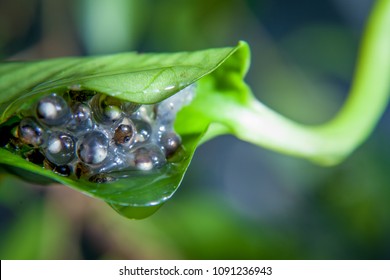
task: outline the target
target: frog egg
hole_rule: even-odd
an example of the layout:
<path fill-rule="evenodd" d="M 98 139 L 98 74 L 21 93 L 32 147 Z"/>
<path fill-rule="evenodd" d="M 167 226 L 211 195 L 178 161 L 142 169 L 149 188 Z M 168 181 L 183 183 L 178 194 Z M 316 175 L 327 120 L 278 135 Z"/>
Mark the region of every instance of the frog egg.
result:
<path fill-rule="evenodd" d="M 47 146 L 45 150 L 45 155 L 47 159 L 56 165 L 63 165 L 68 163 L 74 158 L 75 154 L 75 146 L 73 138 L 69 135 L 61 132 L 55 132 L 50 135 L 47 142 Z"/>
<path fill-rule="evenodd" d="M 122 108 L 122 104 L 120 100 L 113 97 L 101 94 L 97 94 L 92 98 L 91 103 L 91 107 L 95 120 L 100 123 L 109 125 L 118 121 L 122 118 L 123 113 Z"/>
<path fill-rule="evenodd" d="M 130 115 L 134 113 L 139 109 L 141 105 L 137 103 L 129 102 L 125 102 L 123 105 L 123 110 L 126 114 Z"/>
<path fill-rule="evenodd" d="M 92 131 L 86 133 L 80 141 L 77 153 L 80 160 L 87 164 L 95 165 L 100 163 L 104 161 L 107 156 L 108 152 L 109 140 L 104 133 L 96 131 Z"/>
<path fill-rule="evenodd" d="M 62 165 L 60 166 L 55 166 L 53 170 L 53 172 L 54 172 L 62 176 L 70 176 L 71 172 L 71 170 L 69 166 L 67 165 Z"/>
<path fill-rule="evenodd" d="M 88 105 L 81 103 L 77 103 L 72 106 L 72 118 L 68 124 L 68 129 L 74 131 L 83 131 L 92 128 L 93 124 L 91 117 L 91 111 Z"/>
<path fill-rule="evenodd" d="M 38 103 L 36 109 L 36 113 L 39 120 L 43 123 L 52 126 L 64 124 L 70 116 L 70 110 L 68 105 L 64 99 L 56 94 L 53 94 L 42 98 Z"/>
<path fill-rule="evenodd" d="M 24 118 L 26 119 L 22 119 L 18 127 L 17 134 L 17 136 L 23 143 L 37 147 L 41 145 L 45 142 L 46 135 L 43 129 L 31 118 Z"/>
<path fill-rule="evenodd" d="M 47 159 L 45 159 L 43 163 L 44 167 L 47 169 L 51 170 L 55 173 L 61 176 L 70 176 L 71 172 L 71 168 L 67 165 L 60 165 L 58 166 L 51 162 Z"/>
<path fill-rule="evenodd" d="M 179 136 L 180 135 L 178 135 L 172 131 L 168 132 L 164 132 L 161 136 L 160 135 L 159 142 L 167 158 L 171 157 L 181 145 L 181 140 Z"/>
<path fill-rule="evenodd" d="M 131 146 L 129 145 L 133 142 L 134 136 L 134 129 L 132 124 L 127 124 L 121 123 L 116 129 L 114 133 L 113 139 L 116 145 L 127 146 Z"/>
<path fill-rule="evenodd" d="M 152 132 L 152 128 L 150 124 L 144 121 L 135 119 L 133 122 L 135 126 L 136 131 L 135 140 L 137 142 L 143 142 L 147 141 L 150 137 Z"/>
<path fill-rule="evenodd" d="M 93 96 L 97 93 L 96 92 L 87 90 L 69 90 L 66 95 L 71 101 L 72 102 L 87 102 Z"/>
<path fill-rule="evenodd" d="M 135 167 L 139 170 L 146 171 L 152 170 L 154 168 L 158 168 L 162 167 L 165 163 L 166 162 L 164 154 L 162 152 L 157 146 L 153 145 L 147 145 L 137 149 L 134 153 L 134 163 Z"/>

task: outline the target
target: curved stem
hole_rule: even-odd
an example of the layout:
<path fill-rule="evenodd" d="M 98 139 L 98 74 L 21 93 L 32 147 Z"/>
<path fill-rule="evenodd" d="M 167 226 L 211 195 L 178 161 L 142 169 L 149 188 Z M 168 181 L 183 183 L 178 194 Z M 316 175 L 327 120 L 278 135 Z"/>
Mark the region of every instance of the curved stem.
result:
<path fill-rule="evenodd" d="M 386 107 L 390 92 L 390 0 L 378 0 L 371 13 L 364 33 L 353 83 L 348 99 L 338 114 L 329 122 L 319 126 L 307 126 L 296 123 L 267 108 L 254 98 L 242 105 L 222 99 L 221 95 L 209 95 L 207 99 L 208 104 L 207 108 L 213 108 L 212 104 L 217 105 L 223 103 L 223 110 L 209 111 L 207 114 L 211 120 L 216 121 L 228 128 L 232 133 L 242 140 L 266 147 L 281 152 L 309 159 L 321 164 L 328 165 L 335 164 L 341 161 L 362 143 L 371 133 Z M 207 140 L 219 133 L 211 131 Z M 221 106 L 214 106 L 215 109 Z"/>
<path fill-rule="evenodd" d="M 329 142 L 326 146 L 329 152 L 334 151 L 342 157 L 349 154 L 369 136 L 386 108 L 390 93 L 390 0 L 378 0 L 375 5 L 368 21 L 361 46 L 358 62 L 353 82 L 348 99 L 336 117 L 330 122 L 318 128 L 318 133 L 322 135 Z"/>

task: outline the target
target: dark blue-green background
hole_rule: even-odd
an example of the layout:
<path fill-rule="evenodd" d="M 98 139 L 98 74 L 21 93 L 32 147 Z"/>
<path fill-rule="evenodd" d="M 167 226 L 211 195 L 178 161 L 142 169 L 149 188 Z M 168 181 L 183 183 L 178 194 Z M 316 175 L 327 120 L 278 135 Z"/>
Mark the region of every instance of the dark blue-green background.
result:
<path fill-rule="evenodd" d="M 174 197 L 155 214 L 147 219 L 138 221 L 126 220 L 101 202 L 59 185 L 46 187 L 28 184 L 6 174 L 0 174 L 0 258 L 5 259 L 289 259 L 388 259 L 390 255 L 390 127 L 390 115 L 388 111 L 368 141 L 339 166 L 326 168 L 259 148 L 227 136 L 214 139 L 199 148 L 184 180 Z M 44 0 L 0 0 L 0 57 L 4 59 L 32 59 L 71 55 L 86 55 L 128 51 L 154 52 L 192 50 L 235 45 L 238 40 L 246 40 L 252 48 L 252 64 L 247 80 L 256 96 L 267 105 L 298 121 L 314 124 L 329 120 L 340 107 L 348 91 L 363 27 L 373 1 L 363 0 L 290 1 L 286 0 L 188 0 L 143 1 L 107 0 L 58 1 Z"/>

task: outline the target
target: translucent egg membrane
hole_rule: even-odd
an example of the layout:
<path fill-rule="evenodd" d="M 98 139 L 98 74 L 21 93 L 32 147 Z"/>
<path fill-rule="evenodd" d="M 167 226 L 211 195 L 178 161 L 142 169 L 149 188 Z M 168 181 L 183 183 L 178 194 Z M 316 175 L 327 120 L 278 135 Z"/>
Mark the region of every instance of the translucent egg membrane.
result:
<path fill-rule="evenodd" d="M 73 177 L 79 179 L 87 179 L 92 182 L 103 183 L 117 180 L 121 177 L 131 176 L 131 170 L 147 172 L 162 168 L 177 151 L 182 148 L 180 136 L 173 130 L 173 125 L 177 112 L 185 105 L 191 101 L 194 95 L 194 86 L 191 85 L 165 100 L 157 104 L 143 105 L 125 101 L 106 95 L 92 91 L 81 90 L 79 91 L 71 90 L 61 93 L 54 93 L 41 97 L 28 112 L 21 115 L 21 119 L 13 128 L 12 138 L 6 147 L 17 151 L 28 160 L 40 165 L 60 175 Z"/>

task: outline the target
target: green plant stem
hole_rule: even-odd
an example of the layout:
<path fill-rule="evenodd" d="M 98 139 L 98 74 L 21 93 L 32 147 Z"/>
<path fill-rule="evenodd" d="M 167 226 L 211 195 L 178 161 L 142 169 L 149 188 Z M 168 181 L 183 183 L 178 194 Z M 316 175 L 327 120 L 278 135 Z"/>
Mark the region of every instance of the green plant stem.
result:
<path fill-rule="evenodd" d="M 375 4 L 367 23 L 360 49 L 357 66 L 352 86 L 347 100 L 338 114 L 329 122 L 319 126 L 308 126 L 297 123 L 284 117 L 268 108 L 255 99 L 249 100 L 245 104 L 239 105 L 234 102 L 223 101 L 223 111 L 219 110 L 212 111 L 207 113 L 211 119 L 225 126 L 227 130 L 243 140 L 281 152 L 309 159 L 324 165 L 337 164 L 359 146 L 371 133 L 385 109 L 388 102 L 390 87 L 390 0 L 379 0 Z M 209 104 L 208 108 L 212 108 L 212 104 L 221 104 L 222 100 L 217 97 L 211 95 L 207 101 Z M 218 131 L 212 131 L 206 135 L 206 139 L 210 139 L 217 134 L 221 134 L 225 131 L 219 127 Z"/>

